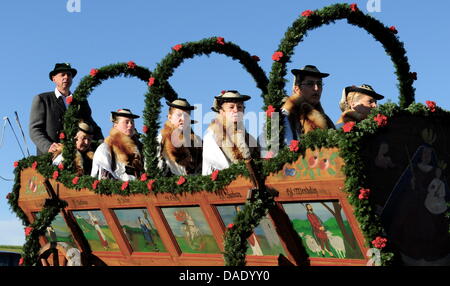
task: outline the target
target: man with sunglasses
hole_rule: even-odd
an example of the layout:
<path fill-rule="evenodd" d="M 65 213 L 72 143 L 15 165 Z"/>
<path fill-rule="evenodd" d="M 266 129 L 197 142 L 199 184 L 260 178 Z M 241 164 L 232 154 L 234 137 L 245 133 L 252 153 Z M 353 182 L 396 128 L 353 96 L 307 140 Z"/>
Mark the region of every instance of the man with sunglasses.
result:
<path fill-rule="evenodd" d="M 327 73 L 321 73 L 314 65 L 307 65 L 300 69 L 295 69 L 291 70 L 295 77 L 292 95 L 287 99 L 282 108 L 281 111 L 284 116 L 285 144 L 289 144 L 291 140 L 298 140 L 300 136 L 316 129 L 326 129 L 331 128 L 336 129 L 330 118 L 325 113 L 320 103 L 323 85 L 322 79 L 330 75 Z"/>

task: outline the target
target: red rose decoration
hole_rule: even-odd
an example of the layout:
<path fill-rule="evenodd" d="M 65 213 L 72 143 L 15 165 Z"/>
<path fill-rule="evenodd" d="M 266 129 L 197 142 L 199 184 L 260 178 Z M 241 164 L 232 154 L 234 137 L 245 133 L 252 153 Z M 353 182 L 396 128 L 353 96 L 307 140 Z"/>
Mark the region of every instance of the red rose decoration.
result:
<path fill-rule="evenodd" d="M 11 196 L 11 193 L 9 193 L 6 195 L 6 199 L 9 200 Z"/>
<path fill-rule="evenodd" d="M 306 10 L 302 12 L 301 15 L 301 16 L 306 17 L 308 17 L 314 14 L 314 12 L 310 10 Z"/>
<path fill-rule="evenodd" d="M 398 32 L 395 26 L 391 26 L 389 29 L 395 34 L 399 33 Z"/>
<path fill-rule="evenodd" d="M 148 178 L 146 173 L 143 173 L 140 178 L 140 181 L 144 182 L 144 180 L 145 182 Z"/>
<path fill-rule="evenodd" d="M 351 131 L 356 124 L 356 123 L 352 121 L 348 121 L 350 122 L 345 123 L 342 128 L 345 134 L 346 133 L 347 133 Z"/>
<path fill-rule="evenodd" d="M 224 38 L 222 37 L 217 37 L 217 38 L 216 42 L 221 45 L 225 45 L 224 40 Z"/>
<path fill-rule="evenodd" d="M 272 117 L 272 113 L 276 110 L 275 109 L 272 105 L 269 105 L 266 111 L 266 115 L 269 117 Z"/>
<path fill-rule="evenodd" d="M 255 61 L 258 62 L 260 61 L 260 58 L 258 56 L 254 55 L 250 57 Z"/>
<path fill-rule="evenodd" d="M 231 224 L 228 224 L 227 228 L 230 229 L 235 225 L 233 223 L 229 223 Z"/>
<path fill-rule="evenodd" d="M 221 92 L 221 96 L 222 95 L 226 93 L 226 90 L 222 90 Z"/>
<path fill-rule="evenodd" d="M 279 51 L 275 52 L 272 56 L 272 60 L 276 61 L 280 61 L 284 54 L 282 53 L 284 52 Z"/>
<path fill-rule="evenodd" d="M 272 151 L 268 151 L 265 156 L 264 159 L 269 159 L 273 158 L 274 154 Z"/>
<path fill-rule="evenodd" d="M 59 172 L 58 171 L 54 171 L 53 176 L 52 174 L 52 178 L 56 180 L 59 176 Z"/>
<path fill-rule="evenodd" d="M 63 163 L 59 163 L 58 165 L 58 169 L 63 170 L 64 168 L 64 167 Z"/>
<path fill-rule="evenodd" d="M 173 47 L 172 48 L 173 50 L 178 51 L 183 47 L 181 44 L 178 44 Z"/>
<path fill-rule="evenodd" d="M 410 76 L 413 80 L 417 80 L 417 73 L 415 72 L 410 72 Z"/>
<path fill-rule="evenodd" d="M 219 170 L 215 170 L 211 175 L 211 179 L 212 181 L 216 181 L 219 174 Z"/>
<path fill-rule="evenodd" d="M 94 190 L 97 189 L 98 186 L 100 182 L 99 180 L 96 180 L 92 183 L 92 187 Z"/>
<path fill-rule="evenodd" d="M 435 102 L 433 101 L 426 101 L 426 105 L 427 105 L 431 112 L 435 112 L 436 110 L 436 106 L 437 106 Z"/>
<path fill-rule="evenodd" d="M 61 140 L 65 139 L 65 135 L 62 131 L 59 135 L 59 139 Z"/>
<path fill-rule="evenodd" d="M 28 236 L 30 235 L 33 229 L 32 227 L 26 227 L 25 230 L 25 235 Z"/>
<path fill-rule="evenodd" d="M 372 243 L 376 248 L 381 249 L 385 247 L 387 242 L 387 239 L 379 236 L 377 237 L 376 238 L 376 239 L 372 241 Z"/>
<path fill-rule="evenodd" d="M 299 141 L 297 140 L 291 140 L 289 148 L 291 150 L 289 151 L 296 152 L 299 150 Z"/>
<path fill-rule="evenodd" d="M 130 60 L 127 64 L 128 69 L 134 69 L 137 65 L 136 66 L 135 62 L 131 61 Z"/>
<path fill-rule="evenodd" d="M 38 164 L 35 160 L 32 165 L 32 169 L 36 170 Z"/>
<path fill-rule="evenodd" d="M 90 73 L 91 77 L 94 77 L 98 74 L 99 70 L 97 69 L 91 69 Z"/>
<path fill-rule="evenodd" d="M 152 86 L 155 82 L 155 78 L 154 77 L 150 77 L 148 82 L 148 86 Z"/>
<path fill-rule="evenodd" d="M 182 176 L 180 176 L 178 182 L 177 180 L 177 185 L 181 185 L 185 183 L 186 181 L 186 179 Z"/>
<path fill-rule="evenodd" d="M 146 134 L 147 134 L 148 130 L 148 126 L 144 125 L 142 129 L 143 133 Z"/>
<path fill-rule="evenodd" d="M 73 100 L 73 96 L 69 96 L 67 97 L 66 98 L 66 102 L 69 106 L 71 104 Z"/>
<path fill-rule="evenodd" d="M 376 121 L 378 126 L 378 127 L 382 127 L 386 125 L 387 125 L 387 117 L 381 114 L 378 114 L 378 115 L 374 117 L 374 121 Z"/>
<path fill-rule="evenodd" d="M 361 188 L 359 191 L 360 193 L 358 197 L 360 200 L 367 199 L 369 198 L 370 190 L 371 189 L 367 189 Z"/>
<path fill-rule="evenodd" d="M 122 192 L 123 191 L 128 188 L 129 184 L 129 182 L 128 181 L 124 181 L 121 187 Z"/>
<path fill-rule="evenodd" d="M 358 9 L 357 5 L 358 4 L 354 3 L 350 5 L 350 7 L 352 11 L 352 12 L 356 12 Z"/>
<path fill-rule="evenodd" d="M 77 176 L 73 178 L 72 183 L 75 185 L 77 185 L 79 181 L 80 178 Z"/>
<path fill-rule="evenodd" d="M 19 162 L 17 161 L 14 162 L 14 166 L 16 169 L 19 165 Z"/>
<path fill-rule="evenodd" d="M 153 183 L 157 180 L 149 180 L 147 184 L 147 187 L 149 191 L 152 191 L 153 185 Z"/>

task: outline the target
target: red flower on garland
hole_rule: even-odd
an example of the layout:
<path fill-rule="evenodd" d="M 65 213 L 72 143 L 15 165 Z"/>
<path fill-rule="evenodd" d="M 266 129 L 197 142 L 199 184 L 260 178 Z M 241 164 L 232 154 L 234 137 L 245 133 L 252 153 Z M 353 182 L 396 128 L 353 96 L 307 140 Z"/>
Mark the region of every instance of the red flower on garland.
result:
<path fill-rule="evenodd" d="M 180 176 L 178 182 L 177 180 L 177 185 L 181 185 L 185 183 L 186 181 L 186 179 L 182 176 Z"/>
<path fill-rule="evenodd" d="M 291 140 L 289 148 L 291 150 L 289 151 L 296 152 L 299 150 L 299 141 L 297 140 Z"/>
<path fill-rule="evenodd" d="M 352 12 L 356 12 L 358 9 L 357 5 L 358 4 L 354 3 L 350 5 L 350 7 L 352 11 Z"/>
<path fill-rule="evenodd" d="M 132 69 L 136 68 L 137 64 L 136 66 L 135 62 L 131 61 L 130 60 L 127 64 L 128 69 Z"/>
<path fill-rule="evenodd" d="M 385 247 L 387 242 L 387 239 L 379 236 L 377 237 L 376 238 L 376 239 L 372 241 L 372 243 L 376 248 L 381 249 Z"/>
<path fill-rule="evenodd" d="M 142 129 L 143 133 L 146 134 L 147 134 L 148 130 L 148 126 L 144 125 Z"/>
<path fill-rule="evenodd" d="M 155 81 L 155 78 L 154 77 L 150 77 L 148 82 L 148 86 L 150 86 L 154 85 Z"/>
<path fill-rule="evenodd" d="M 9 193 L 6 195 L 6 199 L 9 200 L 11 196 L 11 193 Z"/>
<path fill-rule="evenodd" d="M 64 168 L 64 167 L 63 163 L 59 163 L 58 165 L 58 169 L 63 170 Z"/>
<path fill-rule="evenodd" d="M 432 101 L 426 101 L 426 105 L 427 105 L 431 112 L 435 112 L 436 110 L 436 102 Z"/>
<path fill-rule="evenodd" d="M 269 105 L 266 111 L 266 115 L 271 118 L 272 116 L 272 114 L 275 110 L 275 108 L 271 105 Z"/>
<path fill-rule="evenodd" d="M 58 171 L 54 171 L 52 177 L 52 178 L 56 180 L 59 176 L 59 172 Z"/>
<path fill-rule="evenodd" d="M 345 134 L 346 133 L 347 133 L 351 131 L 356 124 L 354 121 L 350 121 L 346 123 L 345 123 L 342 128 Z"/>
<path fill-rule="evenodd" d="M 180 44 L 178 44 L 172 47 L 172 49 L 176 51 L 179 51 L 183 46 Z"/>
<path fill-rule="evenodd" d="M 228 224 L 227 228 L 230 229 L 235 225 L 233 223 L 229 223 L 231 224 Z"/>
<path fill-rule="evenodd" d="M 143 173 L 140 178 L 140 181 L 144 182 L 144 180 L 145 182 L 148 178 L 146 173 Z"/>
<path fill-rule="evenodd" d="M 358 197 L 360 200 L 367 199 L 369 198 L 370 190 L 371 189 L 367 189 L 361 188 L 359 191 L 360 193 Z"/>
<path fill-rule="evenodd" d="M 410 76 L 413 80 L 417 80 L 417 73 L 415 72 L 410 72 Z"/>
<path fill-rule="evenodd" d="M 217 38 L 216 42 L 221 45 L 225 45 L 224 40 L 224 38 L 222 37 L 217 37 Z"/>
<path fill-rule="evenodd" d="M 211 179 L 212 181 L 216 181 L 219 174 L 219 170 L 215 170 L 211 175 Z"/>
<path fill-rule="evenodd" d="M 19 165 L 19 162 L 17 161 L 14 162 L 14 166 L 16 169 Z"/>
<path fill-rule="evenodd" d="M 129 184 L 129 182 L 128 181 L 124 181 L 122 184 L 121 189 L 123 191 L 128 188 Z"/>
<path fill-rule="evenodd" d="M 308 17 L 314 14 L 314 12 L 310 10 L 306 10 L 302 12 L 301 15 L 301 16 L 306 17 Z"/>
<path fill-rule="evenodd" d="M 147 187 L 149 191 L 152 191 L 153 185 L 153 183 L 157 180 L 151 179 L 153 180 L 149 180 L 147 184 Z"/>
<path fill-rule="evenodd" d="M 387 125 L 387 117 L 381 114 L 376 114 L 378 115 L 374 117 L 374 121 L 376 121 L 378 126 L 378 127 L 382 127 Z"/>
<path fill-rule="evenodd" d="M 250 57 L 255 61 L 258 62 L 260 61 L 260 58 L 258 56 L 254 55 Z"/>
<path fill-rule="evenodd" d="M 38 164 L 35 160 L 32 165 L 32 169 L 36 170 Z"/>
<path fill-rule="evenodd" d="M 272 56 L 272 60 L 276 61 L 280 61 L 283 56 L 284 56 L 283 52 L 279 51 L 276 51 Z"/>
<path fill-rule="evenodd" d="M 389 29 L 395 34 L 399 33 L 398 32 L 395 26 L 391 26 Z"/>
<path fill-rule="evenodd" d="M 67 97 L 66 98 L 66 102 L 69 106 L 71 104 L 73 100 L 73 96 L 69 96 Z"/>
<path fill-rule="evenodd" d="M 98 186 L 100 182 L 99 180 L 96 180 L 92 183 L 92 187 L 94 190 L 97 189 Z"/>
<path fill-rule="evenodd" d="M 97 69 L 91 69 L 90 74 L 91 77 L 94 77 L 98 74 L 99 70 Z"/>
<path fill-rule="evenodd" d="M 65 135 L 62 131 L 59 135 L 59 139 L 61 140 L 65 139 Z"/>
<path fill-rule="evenodd" d="M 80 178 L 77 176 L 73 178 L 72 183 L 72 184 L 77 185 L 79 181 Z"/>
<path fill-rule="evenodd" d="M 25 230 L 25 235 L 28 236 L 30 235 L 33 229 L 32 227 L 26 227 Z"/>

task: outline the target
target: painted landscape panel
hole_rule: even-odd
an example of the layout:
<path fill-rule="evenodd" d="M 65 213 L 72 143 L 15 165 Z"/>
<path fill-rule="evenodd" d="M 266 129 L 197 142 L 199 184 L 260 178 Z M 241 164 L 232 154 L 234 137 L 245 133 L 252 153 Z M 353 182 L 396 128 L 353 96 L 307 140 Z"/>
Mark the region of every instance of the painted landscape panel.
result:
<path fill-rule="evenodd" d="M 70 230 L 67 225 L 62 215 L 58 213 L 55 218 L 50 225 L 46 230 L 45 235 L 48 242 L 63 242 L 67 243 L 70 247 L 77 248 L 76 244 Z M 33 213 L 33 215 L 37 218 L 39 213 Z"/>

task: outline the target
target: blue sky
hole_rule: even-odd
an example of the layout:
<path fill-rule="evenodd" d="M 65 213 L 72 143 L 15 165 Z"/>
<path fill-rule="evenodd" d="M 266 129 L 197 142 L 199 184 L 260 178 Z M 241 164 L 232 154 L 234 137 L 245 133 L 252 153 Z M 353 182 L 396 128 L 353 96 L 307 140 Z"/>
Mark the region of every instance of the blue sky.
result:
<path fill-rule="evenodd" d="M 47 75 L 56 62 L 70 62 L 78 71 L 72 90 L 76 88 L 80 79 L 92 69 L 115 63 L 133 61 L 152 70 L 174 45 L 214 36 L 221 36 L 260 58 L 259 63 L 268 76 L 272 63 L 271 58 L 285 32 L 304 10 L 321 8 L 336 3 L 335 1 L 311 0 L 267 1 L 263 0 L 217 1 L 212 0 L 162 1 L 137 0 L 131 1 L 81 0 L 81 12 L 69 13 L 66 8 L 67 0 L 43 0 L 39 1 L 3 1 L 0 10 L 0 95 L 2 100 L 0 116 L 9 116 L 17 133 L 13 112 L 18 111 L 32 154 L 35 149 L 28 136 L 28 120 L 32 99 L 36 94 L 55 89 Z M 343 86 L 368 83 L 385 96 L 383 103 L 389 100 L 397 103 L 398 93 L 393 65 L 380 44 L 364 31 L 349 25 L 343 20 L 334 24 L 311 31 L 295 51 L 289 69 L 311 64 L 332 75 L 326 79 L 322 99 L 325 110 L 335 122 L 339 116 L 338 103 Z M 445 109 L 450 109 L 449 89 L 446 85 L 450 63 L 450 20 L 447 15 L 450 8 L 450 2 L 438 0 L 422 1 L 394 0 L 380 0 L 382 11 L 369 13 L 387 26 L 395 25 L 400 39 L 404 44 L 412 71 L 418 72 L 418 79 L 415 83 L 417 103 L 432 100 Z M 247 103 L 247 111 L 260 112 L 263 102 L 253 80 L 239 64 L 220 54 L 186 60 L 169 81 L 180 97 L 188 98 L 191 103 L 204 103 L 203 112 L 209 111 L 213 96 L 225 89 L 236 89 L 254 97 Z M 125 107 L 142 114 L 146 85 L 138 80 L 120 78 L 108 81 L 94 90 L 89 99 L 96 120 L 106 136 L 110 126 L 108 119 L 110 111 Z M 23 228 L 7 204 L 5 197 L 12 188 L 12 182 L 0 180 L 0 244 L 20 244 L 24 242 Z M 23 157 L 8 125 L 4 141 L 0 149 L 0 176 L 13 179 L 13 162 Z M 365 13 L 368 0 L 352 0 L 344 3 L 356 3 Z M 137 120 L 137 129 L 141 129 L 143 121 Z M 293 78 L 288 78 L 287 88 L 291 86 Z"/>

